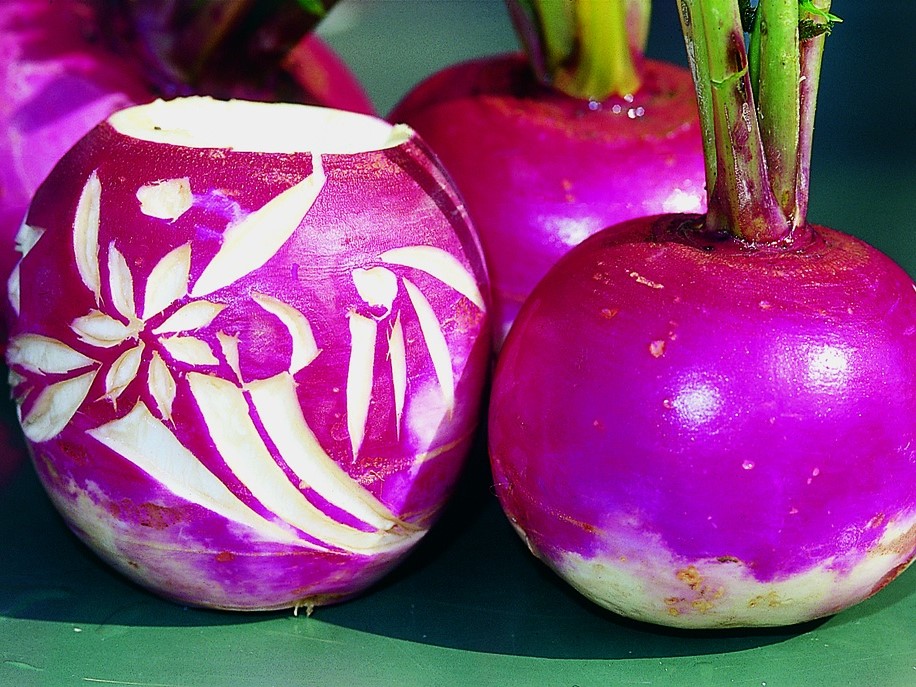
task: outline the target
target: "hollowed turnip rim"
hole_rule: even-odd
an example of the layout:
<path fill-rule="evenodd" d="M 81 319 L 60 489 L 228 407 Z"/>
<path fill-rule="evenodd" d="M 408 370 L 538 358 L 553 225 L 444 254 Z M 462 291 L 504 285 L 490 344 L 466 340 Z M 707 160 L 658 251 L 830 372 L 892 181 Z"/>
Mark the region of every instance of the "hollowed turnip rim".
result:
<path fill-rule="evenodd" d="M 159 100 L 121 110 L 109 117 L 108 122 L 119 133 L 136 139 L 185 147 L 229 149 L 237 151 L 286 154 L 303 152 L 337 154 L 356 154 L 396 147 L 410 139 L 415 133 L 406 125 L 394 125 L 374 116 L 325 107 L 286 103 L 272 103 L 237 100 L 219 100 L 204 96 L 191 96 L 167 100 Z"/>

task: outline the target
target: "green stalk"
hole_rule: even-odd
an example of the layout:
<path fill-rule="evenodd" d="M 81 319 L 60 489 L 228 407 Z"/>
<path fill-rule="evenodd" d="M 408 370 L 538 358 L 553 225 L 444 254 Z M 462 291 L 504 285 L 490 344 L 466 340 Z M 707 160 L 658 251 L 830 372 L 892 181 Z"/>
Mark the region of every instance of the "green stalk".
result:
<path fill-rule="evenodd" d="M 506 0 L 515 27 L 537 77 L 545 84 L 568 95 L 585 100 L 601 101 L 611 96 L 627 96 L 638 92 L 641 82 L 639 65 L 645 48 L 652 0 Z"/>
<path fill-rule="evenodd" d="M 728 232 L 752 243 L 775 243 L 786 239 L 806 223 L 810 158 L 814 113 L 823 45 L 823 33 L 811 39 L 801 33 L 808 23 L 829 28 L 829 23 L 837 19 L 828 13 L 830 0 L 759 0 L 755 8 L 749 0 L 679 0 L 687 53 L 696 85 L 706 156 L 708 200 L 707 229 L 718 232 Z M 750 34 L 745 48 L 745 30 Z"/>

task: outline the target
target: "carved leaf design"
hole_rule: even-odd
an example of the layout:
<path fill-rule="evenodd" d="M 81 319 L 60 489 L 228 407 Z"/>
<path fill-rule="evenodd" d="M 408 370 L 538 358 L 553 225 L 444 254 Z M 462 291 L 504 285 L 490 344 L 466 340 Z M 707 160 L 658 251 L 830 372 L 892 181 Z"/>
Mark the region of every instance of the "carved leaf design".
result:
<path fill-rule="evenodd" d="M 369 408 L 371 400 L 374 372 L 375 348 L 377 332 L 377 321 L 355 313 L 349 313 L 349 326 L 351 337 L 351 348 L 348 369 L 346 393 L 347 399 L 347 423 L 353 457 L 357 456 L 365 436 Z"/>
<path fill-rule="evenodd" d="M 129 349 L 120 355 L 109 367 L 105 380 L 105 398 L 115 401 L 125 389 L 137 376 L 142 357 L 144 346 L 142 342 L 136 346 Z"/>
<path fill-rule="evenodd" d="M 199 329 L 208 326 L 226 306 L 219 303 L 215 303 L 201 299 L 193 301 L 183 306 L 169 317 L 159 326 L 153 329 L 153 334 L 159 334 L 190 331 Z"/>
<path fill-rule="evenodd" d="M 129 338 L 136 335 L 138 331 L 138 323 L 126 324 L 108 315 L 97 310 L 91 310 L 88 314 L 75 319 L 71 324 L 71 328 L 81 340 L 91 345 L 102 348 L 109 348 L 117 345 Z"/>
<path fill-rule="evenodd" d="M 143 312 L 143 319 L 147 320 L 160 313 L 167 307 L 187 294 L 191 260 L 191 244 L 185 244 L 171 251 L 158 262 L 151 272 L 146 284 Z"/>
<path fill-rule="evenodd" d="M 44 234 L 46 230 L 35 227 L 23 222 L 15 237 L 16 250 L 24 257 L 30 252 Z M 20 312 L 20 275 L 21 257 L 14 267 L 7 281 L 7 290 L 8 298 L 14 312 L 18 316 Z"/>
<path fill-rule="evenodd" d="M 112 304 L 118 312 L 129 321 L 136 320 L 136 311 L 134 299 L 134 289 L 133 278 L 126 260 L 119 250 L 111 242 L 108 252 L 109 283 L 112 300 Z"/>
<path fill-rule="evenodd" d="M 85 399 L 96 376 L 97 371 L 91 371 L 82 375 L 49 385 L 42 390 L 21 423 L 24 434 L 33 442 L 42 442 L 53 438 L 63 430 L 73 417 Z"/>
<path fill-rule="evenodd" d="M 83 187 L 76 209 L 73 226 L 73 248 L 78 271 L 85 286 L 95 295 L 97 303 L 101 302 L 101 280 L 98 256 L 99 252 L 99 240 L 101 185 L 97 171 L 93 171 Z"/>
<path fill-rule="evenodd" d="M 252 293 L 252 299 L 266 311 L 277 317 L 289 332 L 292 340 L 292 352 L 290 361 L 289 372 L 293 374 L 303 369 L 311 363 L 319 353 L 315 338 L 309 321 L 303 314 L 291 306 L 266 294 Z"/>
<path fill-rule="evenodd" d="M 388 338 L 389 361 L 391 366 L 393 385 L 397 433 L 399 437 L 406 395 L 407 378 L 406 345 L 399 312 Z"/>
<path fill-rule="evenodd" d="M 176 382 L 171 372 L 157 351 L 153 351 L 149 367 L 149 390 L 155 401 L 159 415 L 165 420 L 171 420 L 173 404 L 176 396 L 177 390 Z"/>
<path fill-rule="evenodd" d="M 309 427 L 302 413 L 296 393 L 296 384 L 291 374 L 281 374 L 271 378 L 257 381 L 247 387 L 256 410 L 270 438 L 287 464 L 301 481 L 314 490 L 330 503 L 378 529 L 387 530 L 399 523 L 399 519 L 370 492 L 352 478 L 326 453 Z"/>
<path fill-rule="evenodd" d="M 427 273 L 446 284 L 472 301 L 480 310 L 485 310 L 484 300 L 473 275 L 453 255 L 439 248 L 430 246 L 408 246 L 387 251 L 381 254 L 380 258 L 385 262 L 413 268 Z"/>
<path fill-rule="evenodd" d="M 405 279 L 404 284 L 411 302 L 418 317 L 422 334 L 431 357 L 433 364 L 443 395 L 447 409 L 453 410 L 455 402 L 455 385 L 450 352 L 439 322 L 431 305 L 416 285 Z"/>
<path fill-rule="evenodd" d="M 61 374 L 77 370 L 98 362 L 76 351 L 65 344 L 55 339 L 35 334 L 24 334 L 11 339 L 7 351 L 7 363 L 12 366 L 18 365 L 34 372 L 45 374 Z"/>
<path fill-rule="evenodd" d="M 209 345 L 205 342 L 195 337 L 189 336 L 172 336 L 158 340 L 165 350 L 176 360 L 194 366 L 217 365 L 218 361 Z"/>
<path fill-rule="evenodd" d="M 193 297 L 205 296 L 236 281 L 262 266 L 275 255 L 292 235 L 311 208 L 325 184 L 325 178 L 320 156 L 315 155 L 313 172 L 302 181 L 279 194 L 235 225 L 226 230 L 221 247 L 194 285 L 191 291 Z"/>

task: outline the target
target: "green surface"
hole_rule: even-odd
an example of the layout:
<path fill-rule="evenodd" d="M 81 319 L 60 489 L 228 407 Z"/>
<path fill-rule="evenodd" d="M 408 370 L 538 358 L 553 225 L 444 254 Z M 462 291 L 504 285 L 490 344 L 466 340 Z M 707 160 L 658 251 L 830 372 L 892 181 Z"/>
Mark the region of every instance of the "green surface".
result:
<path fill-rule="evenodd" d="M 137 588 L 105 567 L 69 533 L 44 495 L 28 463 L 0 491 L 0 685 L 141 685 L 145 687 L 216 687 L 280 685 L 381 686 L 472 685 L 605 686 L 628 685 L 741 685 L 763 687 L 811 685 L 892 687 L 916 685 L 916 570 L 910 570 L 877 596 L 837 616 L 797 627 L 772 630 L 686 633 L 628 622 L 589 605 L 535 561 L 510 529 L 490 492 L 484 454 L 478 449 L 451 510 L 404 566 L 370 593 L 340 606 L 318 609 L 314 615 L 224 613 L 189 609 L 161 600 Z M 916 23 L 916 11 L 908 0 L 884 3 L 884 25 L 866 3 L 834 3 L 834 9 L 846 19 L 828 46 L 815 150 L 811 219 L 868 239 L 916 275 L 916 175 L 912 97 L 908 89 L 891 95 L 889 85 L 912 82 L 913 64 L 908 45 L 890 42 Z M 323 32 L 360 75 L 382 113 L 418 78 L 453 60 L 510 48 L 515 44 L 500 2 L 378 0 L 366 3 L 341 2 Z M 658 0 L 649 53 L 684 62 L 670 3 Z M 876 72 L 877 83 L 865 83 L 869 70 Z"/>

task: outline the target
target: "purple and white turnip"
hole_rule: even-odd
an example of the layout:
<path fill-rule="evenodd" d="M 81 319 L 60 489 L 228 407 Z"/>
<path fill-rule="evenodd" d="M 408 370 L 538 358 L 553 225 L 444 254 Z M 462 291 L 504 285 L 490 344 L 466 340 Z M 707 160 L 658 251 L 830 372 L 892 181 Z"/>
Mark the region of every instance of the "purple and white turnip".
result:
<path fill-rule="evenodd" d="M 679 66 L 644 57 L 650 0 L 613 0 L 606 2 L 554 2 L 550 0 L 510 0 L 508 5 L 527 54 L 507 54 L 457 64 L 431 76 L 406 95 L 389 116 L 390 121 L 408 123 L 429 144 L 454 179 L 483 242 L 492 280 L 496 348 L 501 344 L 522 303 L 536 283 L 567 249 L 604 227 L 628 219 L 661 212 L 702 212 L 705 208 L 703 152 L 691 74 Z"/>
<path fill-rule="evenodd" d="M 22 256 L 10 280 L 9 298 L 15 314 L 7 355 L 14 397 L 40 480 L 71 529 L 106 561 L 141 585 L 186 604 L 232 609 L 311 607 L 357 595 L 400 561 L 431 526 L 453 487 L 475 432 L 490 355 L 487 277 L 479 244 L 453 187 L 412 131 L 370 116 L 325 108 L 191 97 L 123 109 L 94 129 L 66 154 L 37 191 L 17 240 Z"/>
<path fill-rule="evenodd" d="M 638 219 L 599 232 L 569 252 L 533 290 L 505 344 L 494 376 L 489 425 L 490 452 L 497 495 L 510 520 L 535 555 L 594 603 L 638 620 L 687 628 L 786 625 L 836 613 L 878 592 L 909 565 L 916 554 L 916 292 L 912 278 L 882 253 L 850 235 L 807 223 L 808 173 L 814 112 L 824 37 L 833 20 L 829 0 L 761 0 L 755 7 L 735 0 L 683 0 L 678 3 L 707 143 L 708 213 L 666 214 Z"/>

